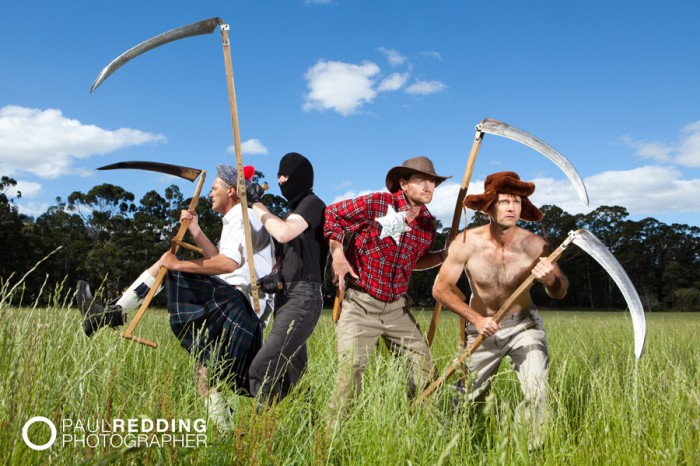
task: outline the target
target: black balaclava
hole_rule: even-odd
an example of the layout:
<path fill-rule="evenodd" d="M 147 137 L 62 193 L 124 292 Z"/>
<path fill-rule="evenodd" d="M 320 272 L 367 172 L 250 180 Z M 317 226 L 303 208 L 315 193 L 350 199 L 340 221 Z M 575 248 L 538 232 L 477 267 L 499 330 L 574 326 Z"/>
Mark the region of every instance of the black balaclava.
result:
<path fill-rule="evenodd" d="M 281 192 L 286 199 L 290 208 L 294 209 L 305 196 L 312 191 L 314 174 L 312 164 L 302 155 L 295 152 L 289 152 L 281 159 L 278 173 L 278 177 L 283 175 L 288 177 L 287 181 L 280 185 Z"/>

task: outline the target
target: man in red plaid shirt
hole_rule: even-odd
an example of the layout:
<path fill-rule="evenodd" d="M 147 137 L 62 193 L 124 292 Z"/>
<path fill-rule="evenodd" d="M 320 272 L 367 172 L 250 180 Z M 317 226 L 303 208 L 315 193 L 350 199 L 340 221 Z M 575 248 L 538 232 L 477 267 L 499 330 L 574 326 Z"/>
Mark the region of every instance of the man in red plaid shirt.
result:
<path fill-rule="evenodd" d="M 378 192 L 328 205 L 325 214 L 324 235 L 329 241 L 332 256 L 333 278 L 345 295 L 336 329 L 337 351 L 339 362 L 339 372 L 331 406 L 343 417 L 351 397 L 361 391 L 363 371 L 380 336 L 395 355 L 405 355 L 410 363 L 408 380 L 409 398 L 428 383 L 434 370 L 428 347 L 410 311 L 406 295 L 412 271 L 431 268 L 441 264 L 446 256 L 446 250 L 430 252 L 436 237 L 436 223 L 426 206 L 432 199 L 435 187 L 448 178 L 436 174 L 432 163 L 427 157 L 415 157 L 390 170 L 385 178 L 388 192 Z M 346 251 L 342 250 L 345 234 L 351 234 Z"/>

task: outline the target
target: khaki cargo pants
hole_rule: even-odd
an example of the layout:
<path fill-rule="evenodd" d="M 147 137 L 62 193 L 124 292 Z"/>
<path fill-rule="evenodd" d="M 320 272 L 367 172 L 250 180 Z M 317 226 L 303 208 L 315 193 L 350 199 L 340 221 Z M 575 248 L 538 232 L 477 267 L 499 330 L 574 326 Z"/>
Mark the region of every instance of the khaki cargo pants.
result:
<path fill-rule="evenodd" d="M 367 293 L 354 289 L 347 289 L 342 306 L 342 312 L 335 331 L 339 366 L 336 386 L 331 401 L 331 409 L 344 415 L 349 401 L 362 390 L 362 379 L 365 367 L 380 337 L 384 340 L 391 352 L 397 356 L 407 357 L 408 362 L 408 390 L 409 398 L 414 398 L 418 389 L 422 390 L 430 381 L 435 371 L 435 366 L 430 357 L 429 349 L 419 327 L 406 305 L 405 296 L 392 303 L 386 303 L 376 299 Z"/>
<path fill-rule="evenodd" d="M 468 399 L 476 403 L 484 401 L 489 390 L 492 378 L 498 371 L 501 361 L 506 356 L 510 357 L 519 380 L 524 399 L 516 408 L 516 423 L 529 430 L 536 443 L 541 442 L 540 429 L 547 417 L 547 409 L 546 405 L 549 363 L 546 334 L 541 317 L 535 309 L 506 316 L 500 323 L 501 329 L 493 336 L 484 340 L 483 344 L 471 355 L 468 362 L 471 384 L 467 388 Z M 470 323 L 467 327 L 467 347 L 478 335 L 476 328 Z"/>

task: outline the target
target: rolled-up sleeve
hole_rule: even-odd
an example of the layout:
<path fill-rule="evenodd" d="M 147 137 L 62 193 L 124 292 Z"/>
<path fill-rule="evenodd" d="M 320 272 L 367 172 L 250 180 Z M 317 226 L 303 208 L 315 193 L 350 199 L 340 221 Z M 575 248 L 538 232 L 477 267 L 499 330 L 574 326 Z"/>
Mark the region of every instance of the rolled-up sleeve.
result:
<path fill-rule="evenodd" d="M 342 242 L 345 234 L 356 231 L 371 218 L 371 213 L 368 209 L 367 196 L 362 196 L 357 198 L 341 201 L 330 205 L 325 209 L 324 235 L 327 239 Z"/>

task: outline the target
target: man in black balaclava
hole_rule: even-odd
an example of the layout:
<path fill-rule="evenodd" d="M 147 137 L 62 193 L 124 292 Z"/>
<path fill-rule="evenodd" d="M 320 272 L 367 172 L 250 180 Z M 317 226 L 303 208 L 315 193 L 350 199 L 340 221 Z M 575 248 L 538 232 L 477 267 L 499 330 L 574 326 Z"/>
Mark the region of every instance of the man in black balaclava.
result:
<path fill-rule="evenodd" d="M 287 154 L 281 159 L 277 178 L 286 177 L 286 181 L 280 184 L 280 188 L 283 196 L 287 199 L 290 209 L 293 210 L 306 195 L 312 191 L 314 177 L 313 168 L 310 162 L 303 155 L 293 152 Z"/>
<path fill-rule="evenodd" d="M 249 369 L 250 391 L 261 404 L 282 400 L 298 381 L 307 365 L 306 343 L 317 323 L 322 309 L 321 285 L 329 246 L 322 235 L 325 203 L 313 193 L 313 168 L 309 160 L 299 153 L 290 152 L 281 159 L 278 174 L 278 182 L 282 193 L 288 202 L 289 210 L 282 219 L 271 213 L 259 200 L 264 192 L 258 184 L 252 184 L 247 191 L 248 203 L 259 217 L 270 234 L 280 244 L 276 252 L 277 264 L 273 273 L 260 279 L 258 283 L 264 292 L 280 292 L 279 283 L 283 282 L 284 292 L 276 295 L 274 319 L 270 333 L 262 348 L 257 354 Z"/>

